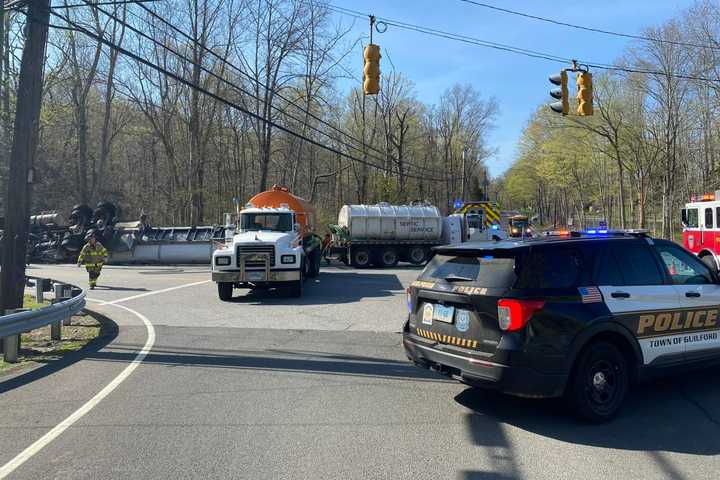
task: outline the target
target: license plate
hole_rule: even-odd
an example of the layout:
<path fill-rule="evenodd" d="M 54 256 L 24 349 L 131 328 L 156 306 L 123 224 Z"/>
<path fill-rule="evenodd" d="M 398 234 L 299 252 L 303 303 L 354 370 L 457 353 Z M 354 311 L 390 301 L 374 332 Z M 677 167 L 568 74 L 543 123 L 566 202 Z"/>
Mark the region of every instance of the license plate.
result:
<path fill-rule="evenodd" d="M 249 271 L 251 272 L 246 272 L 247 280 L 250 281 L 266 281 L 265 272 L 261 271 Z"/>
<path fill-rule="evenodd" d="M 454 314 L 455 307 L 449 307 L 437 304 L 433 308 L 433 320 L 435 320 L 447 323 L 452 323 Z"/>

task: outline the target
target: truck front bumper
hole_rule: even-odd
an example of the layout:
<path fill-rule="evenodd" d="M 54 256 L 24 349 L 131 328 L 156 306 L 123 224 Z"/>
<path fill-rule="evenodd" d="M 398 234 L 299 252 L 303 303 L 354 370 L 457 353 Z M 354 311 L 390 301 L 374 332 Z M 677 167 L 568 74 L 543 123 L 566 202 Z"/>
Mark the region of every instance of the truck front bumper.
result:
<path fill-rule="evenodd" d="M 299 270 L 271 270 L 267 272 L 264 270 L 252 270 L 246 271 L 234 270 L 232 271 L 213 271 L 211 277 L 213 282 L 232 283 L 263 283 L 286 282 L 298 281 L 301 278 Z"/>

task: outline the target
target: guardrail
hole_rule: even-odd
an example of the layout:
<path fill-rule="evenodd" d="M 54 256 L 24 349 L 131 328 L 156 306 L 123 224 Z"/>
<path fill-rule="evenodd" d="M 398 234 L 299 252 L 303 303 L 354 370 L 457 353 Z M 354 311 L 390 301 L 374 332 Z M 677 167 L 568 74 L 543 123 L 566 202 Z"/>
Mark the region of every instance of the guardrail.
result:
<path fill-rule="evenodd" d="M 85 306 L 85 290 L 63 283 L 47 279 L 27 277 L 35 281 L 37 302 L 43 301 L 43 294 L 48 284 L 53 284 L 55 297 L 51 305 L 32 310 L 24 310 L 14 311 L 0 317 L 0 337 L 2 341 L 2 350 L 5 362 L 12 363 L 16 362 L 20 348 L 20 334 L 51 324 L 51 339 L 60 341 L 61 335 L 61 326 L 68 323 L 71 317 L 81 311 Z"/>

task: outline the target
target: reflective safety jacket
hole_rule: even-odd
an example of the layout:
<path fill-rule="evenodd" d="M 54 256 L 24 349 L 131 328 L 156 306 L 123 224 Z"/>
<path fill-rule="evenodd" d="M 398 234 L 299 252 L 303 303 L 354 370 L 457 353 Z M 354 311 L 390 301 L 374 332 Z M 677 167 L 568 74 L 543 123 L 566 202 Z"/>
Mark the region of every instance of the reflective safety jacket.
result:
<path fill-rule="evenodd" d="M 100 267 L 106 262 L 108 253 L 105 247 L 97 241 L 94 248 L 89 242 L 84 246 L 80 252 L 78 259 L 78 263 L 82 263 L 87 267 Z"/>

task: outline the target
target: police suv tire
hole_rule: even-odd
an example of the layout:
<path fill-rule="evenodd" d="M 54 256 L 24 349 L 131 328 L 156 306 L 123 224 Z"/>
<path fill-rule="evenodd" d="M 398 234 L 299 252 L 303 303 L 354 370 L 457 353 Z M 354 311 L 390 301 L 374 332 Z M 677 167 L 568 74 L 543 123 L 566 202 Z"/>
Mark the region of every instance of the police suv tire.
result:
<path fill-rule="evenodd" d="M 369 249 L 364 247 L 360 247 L 352 249 L 351 258 L 351 263 L 353 267 L 358 268 L 366 268 L 370 266 L 371 262 L 371 254 Z"/>
<path fill-rule="evenodd" d="M 572 372 L 566 392 L 566 398 L 577 414 L 584 419 L 594 422 L 603 422 L 612 419 L 618 412 L 629 390 L 630 376 L 630 370 L 627 359 L 615 345 L 602 341 L 588 345 L 577 360 Z"/>
<path fill-rule="evenodd" d="M 229 282 L 220 282 L 217 284 L 219 300 L 224 301 L 228 301 L 232 299 L 233 288 L 233 284 Z"/>
<path fill-rule="evenodd" d="M 416 265 L 421 265 L 426 261 L 427 255 L 426 249 L 423 247 L 415 246 L 409 248 L 408 255 L 408 260 L 411 264 Z"/>

